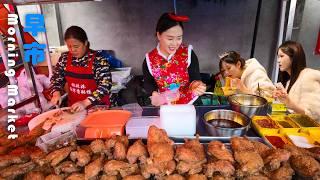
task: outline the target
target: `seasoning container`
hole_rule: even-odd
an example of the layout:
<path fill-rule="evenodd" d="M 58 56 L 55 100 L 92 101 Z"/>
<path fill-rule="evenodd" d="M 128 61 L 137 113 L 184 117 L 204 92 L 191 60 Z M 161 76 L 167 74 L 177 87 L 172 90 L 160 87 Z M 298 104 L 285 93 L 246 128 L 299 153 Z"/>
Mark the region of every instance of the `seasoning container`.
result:
<path fill-rule="evenodd" d="M 274 134 L 276 135 L 268 135 L 264 136 L 264 139 L 268 142 L 274 147 L 279 148 L 284 148 L 282 147 L 286 144 L 289 144 L 285 137 L 279 134 Z"/>
<path fill-rule="evenodd" d="M 310 116 L 299 114 L 289 114 L 288 116 L 296 123 L 301 127 L 306 128 L 316 127 L 320 127 L 320 125 L 314 120 L 309 117 Z"/>
<path fill-rule="evenodd" d="M 280 128 L 280 134 L 283 134 L 289 132 L 296 133 L 294 132 L 299 132 L 300 128 L 300 126 L 298 125 L 287 116 L 285 115 L 271 115 L 270 118 L 274 121 L 275 121 L 279 124 Z"/>
<path fill-rule="evenodd" d="M 286 135 L 287 139 L 291 141 L 291 143 L 299 147 L 304 148 L 309 148 L 314 147 L 316 142 L 315 141 L 314 139 L 307 134 L 305 133 L 286 133 Z"/>
<path fill-rule="evenodd" d="M 266 116 L 254 116 L 252 119 L 252 123 L 253 127 L 257 132 L 259 134 L 262 136 L 264 136 L 266 134 L 278 134 L 280 129 L 280 128 L 276 121 L 273 121 L 270 117 Z"/>

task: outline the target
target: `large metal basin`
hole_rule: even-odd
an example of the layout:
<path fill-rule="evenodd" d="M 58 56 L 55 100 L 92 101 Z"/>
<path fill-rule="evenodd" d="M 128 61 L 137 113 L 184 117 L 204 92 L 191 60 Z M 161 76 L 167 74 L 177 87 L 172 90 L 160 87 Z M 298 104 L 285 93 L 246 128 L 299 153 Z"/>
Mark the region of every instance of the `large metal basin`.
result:
<path fill-rule="evenodd" d="M 228 100 L 232 110 L 236 111 L 237 112 L 241 112 L 241 113 L 246 115 L 251 118 L 255 115 L 267 115 L 269 109 L 269 105 L 266 99 L 262 97 L 254 95 L 248 94 L 236 94 L 228 97 Z"/>
<path fill-rule="evenodd" d="M 214 110 L 210 111 L 205 114 L 203 119 L 208 133 L 212 136 L 228 137 L 235 136 L 241 136 L 245 135 L 250 126 L 251 120 L 250 118 L 245 115 L 242 114 L 231 110 Z M 230 121 L 235 122 L 242 126 L 233 128 L 229 127 L 226 127 L 226 125 L 230 125 L 230 123 L 226 123 L 224 122 Z M 224 123 L 219 123 L 219 122 L 223 122 Z"/>

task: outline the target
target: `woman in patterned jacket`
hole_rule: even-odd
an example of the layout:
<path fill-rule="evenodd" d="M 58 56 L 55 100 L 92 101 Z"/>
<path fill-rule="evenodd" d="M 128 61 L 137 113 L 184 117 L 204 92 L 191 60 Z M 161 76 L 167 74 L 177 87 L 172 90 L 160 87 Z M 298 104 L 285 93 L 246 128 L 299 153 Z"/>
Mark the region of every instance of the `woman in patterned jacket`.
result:
<path fill-rule="evenodd" d="M 156 36 L 159 42 L 156 48 L 146 54 L 146 57 L 143 63 L 144 87 L 148 95 L 152 95 L 152 104 L 156 106 L 162 105 L 165 102 L 156 100 L 160 93 L 170 90 L 172 88 L 179 88 L 179 97 L 176 101 L 177 104 L 186 104 L 192 101 L 196 96 L 200 96 L 205 92 L 206 88 L 205 84 L 201 82 L 199 69 L 199 65 L 197 57 L 193 51 L 191 45 L 187 46 L 182 44 L 183 34 L 183 26 L 182 22 L 188 21 L 188 17 L 184 16 L 178 16 L 172 13 L 164 13 L 158 21 L 156 28 Z"/>
<path fill-rule="evenodd" d="M 109 97 L 112 84 L 111 75 L 108 61 L 95 51 L 89 48 L 89 42 L 85 31 L 81 27 L 75 26 L 71 26 L 66 31 L 64 37 L 65 42 L 69 50 L 68 52 L 62 54 L 57 64 L 53 75 L 51 79 L 52 98 L 50 103 L 58 104 L 65 85 L 67 82 L 68 100 L 68 106 L 71 106 L 71 110 L 76 111 L 80 111 L 91 105 L 100 104 L 110 105 L 110 99 Z"/>

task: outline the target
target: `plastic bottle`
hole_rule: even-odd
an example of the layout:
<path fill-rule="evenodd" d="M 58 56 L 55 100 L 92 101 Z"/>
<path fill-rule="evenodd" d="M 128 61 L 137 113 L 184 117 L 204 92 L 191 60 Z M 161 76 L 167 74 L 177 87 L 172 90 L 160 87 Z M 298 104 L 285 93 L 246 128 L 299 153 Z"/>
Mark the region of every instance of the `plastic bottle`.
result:
<path fill-rule="evenodd" d="M 173 83 L 169 85 L 169 90 L 164 92 L 163 94 L 166 100 L 166 103 L 170 105 L 171 104 L 175 104 L 175 100 L 176 102 L 179 98 L 180 96 L 179 87 L 181 86 L 177 85 L 179 84 Z"/>
<path fill-rule="evenodd" d="M 215 77 L 216 81 L 214 90 L 214 94 L 218 95 L 219 96 L 223 96 L 224 94 L 222 88 L 222 83 L 221 83 L 223 78 L 222 77 L 220 73 L 219 75 L 218 75 Z"/>

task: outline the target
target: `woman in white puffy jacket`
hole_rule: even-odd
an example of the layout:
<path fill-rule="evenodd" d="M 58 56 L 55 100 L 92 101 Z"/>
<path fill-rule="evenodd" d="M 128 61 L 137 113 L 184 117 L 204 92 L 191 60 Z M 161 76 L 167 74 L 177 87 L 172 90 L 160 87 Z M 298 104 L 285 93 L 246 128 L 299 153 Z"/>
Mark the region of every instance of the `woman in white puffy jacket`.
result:
<path fill-rule="evenodd" d="M 269 78 L 265 69 L 255 58 L 249 59 L 245 61 L 240 55 L 240 54 L 235 51 L 229 51 L 220 56 L 219 66 L 223 76 L 232 78 L 231 82 L 234 82 L 232 86 L 236 86 L 238 90 L 242 93 L 259 95 L 260 92 L 263 97 L 271 97 L 272 93 L 275 88 L 272 82 Z"/>
<path fill-rule="evenodd" d="M 287 105 L 287 107 L 296 113 L 305 114 L 316 120 L 320 123 L 320 71 L 308 68 L 306 68 L 306 59 L 305 54 L 303 48 L 300 43 L 292 41 L 285 41 L 278 49 L 278 60 L 280 72 L 279 75 L 279 82 L 281 82 L 283 86 L 279 85 L 274 92 L 274 96 Z"/>

